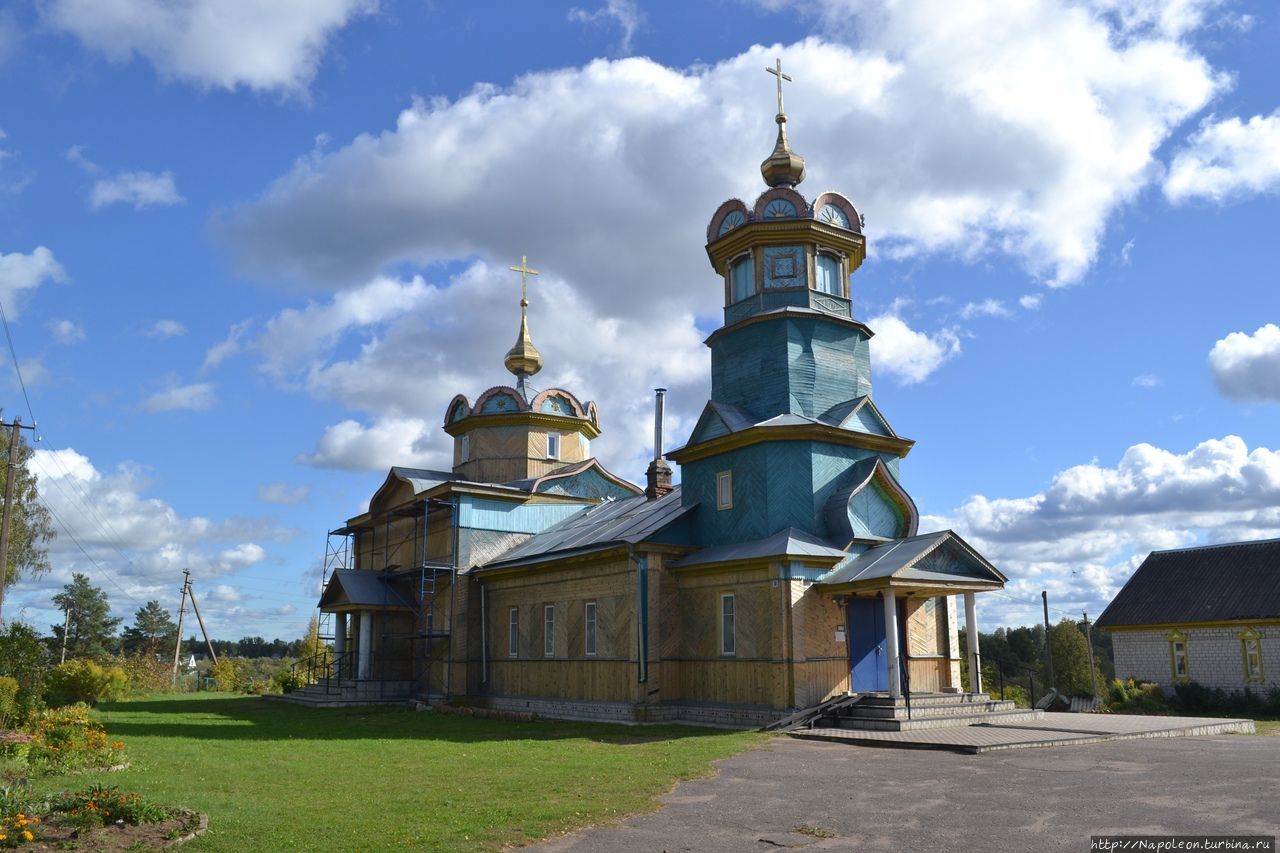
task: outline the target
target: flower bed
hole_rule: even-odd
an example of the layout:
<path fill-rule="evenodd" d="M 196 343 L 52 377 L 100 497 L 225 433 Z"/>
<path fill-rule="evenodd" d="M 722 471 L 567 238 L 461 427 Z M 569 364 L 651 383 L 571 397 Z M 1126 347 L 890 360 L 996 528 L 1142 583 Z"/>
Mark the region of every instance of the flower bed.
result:
<path fill-rule="evenodd" d="M 157 849 L 168 846 L 202 832 L 206 821 L 190 810 L 159 805 L 146 800 L 134 791 L 122 791 L 116 786 L 94 785 L 80 791 L 68 792 L 43 802 L 23 801 L 21 794 L 11 790 L 4 792 L 3 806 L 0 810 L 0 847 L 45 850 L 76 848 L 99 850 L 134 850 Z"/>
<path fill-rule="evenodd" d="M 82 770 L 93 770 L 119 767 L 125 763 L 124 743 L 109 738 L 103 725 L 89 717 L 87 706 L 78 704 L 39 712 L 31 717 L 24 728 L 29 738 L 24 741 L 20 734 L 0 740 L 0 751 L 5 757 L 22 762 L 31 775 L 50 775 Z"/>

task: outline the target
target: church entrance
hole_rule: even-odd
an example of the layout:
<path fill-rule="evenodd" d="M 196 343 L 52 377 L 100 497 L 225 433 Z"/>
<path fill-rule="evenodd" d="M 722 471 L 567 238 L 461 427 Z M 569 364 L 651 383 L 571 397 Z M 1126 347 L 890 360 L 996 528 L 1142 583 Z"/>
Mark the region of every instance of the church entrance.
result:
<path fill-rule="evenodd" d="M 880 598 L 849 597 L 847 604 L 847 615 L 850 661 L 851 689 L 857 693 L 884 692 L 888 690 L 887 652 L 885 646 L 884 604 Z"/>

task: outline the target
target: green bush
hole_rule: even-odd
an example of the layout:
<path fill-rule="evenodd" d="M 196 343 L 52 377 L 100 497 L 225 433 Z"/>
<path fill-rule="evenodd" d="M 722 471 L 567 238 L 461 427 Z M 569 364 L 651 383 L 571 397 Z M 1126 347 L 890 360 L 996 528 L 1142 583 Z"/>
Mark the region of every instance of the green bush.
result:
<path fill-rule="evenodd" d="M 20 686 L 17 680 L 8 676 L 0 676 L 0 729 L 8 729 L 11 723 L 20 716 L 21 708 L 18 697 L 20 690 Z"/>
<path fill-rule="evenodd" d="M 56 706 L 69 705 L 82 702 L 92 707 L 101 701 L 121 698 L 126 694 L 129 683 L 127 674 L 119 667 L 104 668 L 89 660 L 72 660 L 54 667 L 47 680 L 46 698 L 50 705 Z"/>
<path fill-rule="evenodd" d="M 32 737 L 27 754 L 27 762 L 32 773 L 60 773 L 74 770 L 101 769 L 115 766 L 124 762 L 124 743 L 110 740 L 102 724 L 90 718 L 88 705 L 78 704 L 65 707 L 46 710 L 35 715 L 28 721 L 26 728 Z"/>
<path fill-rule="evenodd" d="M 210 676 L 214 679 L 217 690 L 225 692 L 236 691 L 240 684 L 240 676 L 234 661 L 224 656 L 210 669 Z"/>
<path fill-rule="evenodd" d="M 124 671 L 128 679 L 129 692 L 133 695 L 150 695 L 177 692 L 174 686 L 172 664 L 157 660 L 143 653 L 114 658 L 113 663 Z"/>
<path fill-rule="evenodd" d="M 1106 711 L 1118 713 L 1166 715 L 1174 712 L 1165 698 L 1160 686 L 1152 683 L 1138 683 L 1133 678 L 1123 682 L 1114 678 L 1108 686 L 1108 700 L 1103 707 Z"/>
<path fill-rule="evenodd" d="M 41 708 L 46 679 L 50 669 L 50 653 L 34 630 L 21 622 L 9 622 L 0 633 L 0 674 L 14 678 L 19 684 L 18 703 L 19 716 L 24 717 Z"/>

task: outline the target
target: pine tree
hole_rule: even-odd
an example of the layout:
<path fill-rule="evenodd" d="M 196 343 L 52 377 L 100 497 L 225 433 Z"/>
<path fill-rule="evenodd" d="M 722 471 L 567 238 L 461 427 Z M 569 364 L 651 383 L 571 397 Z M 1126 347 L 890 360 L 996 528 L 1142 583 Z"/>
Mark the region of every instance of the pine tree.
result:
<path fill-rule="evenodd" d="M 1086 639 L 1078 624 L 1072 620 L 1064 619 L 1049 631 L 1049 644 L 1054 666 L 1054 674 L 1057 682 L 1054 686 L 1063 694 L 1069 696 L 1092 696 L 1095 682 L 1101 687 L 1105 684 L 1099 673 L 1095 681 L 1090 671 L 1089 651 Z"/>
<path fill-rule="evenodd" d="M 54 604 L 68 616 L 65 643 L 67 659 L 78 658 L 101 658 L 107 656 L 109 647 L 114 645 L 114 635 L 122 619 L 111 617 L 108 599 L 105 591 L 91 585 L 86 575 L 74 573 L 72 582 L 64 586 L 63 591 L 53 597 Z M 60 654 L 64 641 L 64 624 L 52 625 L 55 652 Z"/>
<path fill-rule="evenodd" d="M 127 654 L 142 654 L 149 659 L 153 658 L 164 649 L 172 650 L 176 637 L 177 627 L 169 613 L 155 600 L 151 600 L 136 612 L 133 625 L 125 628 L 122 634 L 123 647 Z"/>

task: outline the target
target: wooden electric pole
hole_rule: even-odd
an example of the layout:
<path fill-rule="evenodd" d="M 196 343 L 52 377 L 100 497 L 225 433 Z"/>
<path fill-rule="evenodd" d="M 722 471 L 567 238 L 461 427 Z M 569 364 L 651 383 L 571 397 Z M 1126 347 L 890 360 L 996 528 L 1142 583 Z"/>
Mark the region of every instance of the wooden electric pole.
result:
<path fill-rule="evenodd" d="M 1098 695 L 1097 677 L 1097 672 L 1095 667 L 1094 654 L 1091 637 L 1091 628 L 1087 613 L 1087 611 L 1082 611 L 1088 649 L 1088 655 L 1092 687 L 1092 693 L 1095 699 Z"/>
<path fill-rule="evenodd" d="M 189 578 L 184 577 L 184 583 L 181 591 L 181 595 L 179 617 L 177 624 L 177 635 L 174 654 L 172 677 L 172 682 L 176 687 L 180 656 L 183 640 L 183 626 L 185 611 L 185 607 L 189 583 Z"/>
<path fill-rule="evenodd" d="M 1054 677 L 1053 660 L 1050 639 L 1050 630 L 1049 611 L 1047 601 L 1047 591 L 1042 591 L 1042 595 L 1045 633 L 1045 658 L 1046 664 L 1047 686 L 1056 688 L 1056 681 Z"/>
<path fill-rule="evenodd" d="M 8 577 L 8 552 L 13 506 L 13 493 L 17 477 L 16 470 L 18 464 L 20 428 L 22 428 L 20 418 L 15 416 L 12 423 L 6 473 L 2 519 L 0 529 L 0 621 L 2 616 L 4 597 L 4 590 Z"/>
<path fill-rule="evenodd" d="M 190 599 L 209 652 L 212 664 L 216 666 L 218 662 L 217 657 L 201 615 L 195 595 L 190 580 L 190 574 L 189 570 L 184 570 L 184 573 L 187 577 L 186 586 L 187 594 Z"/>

